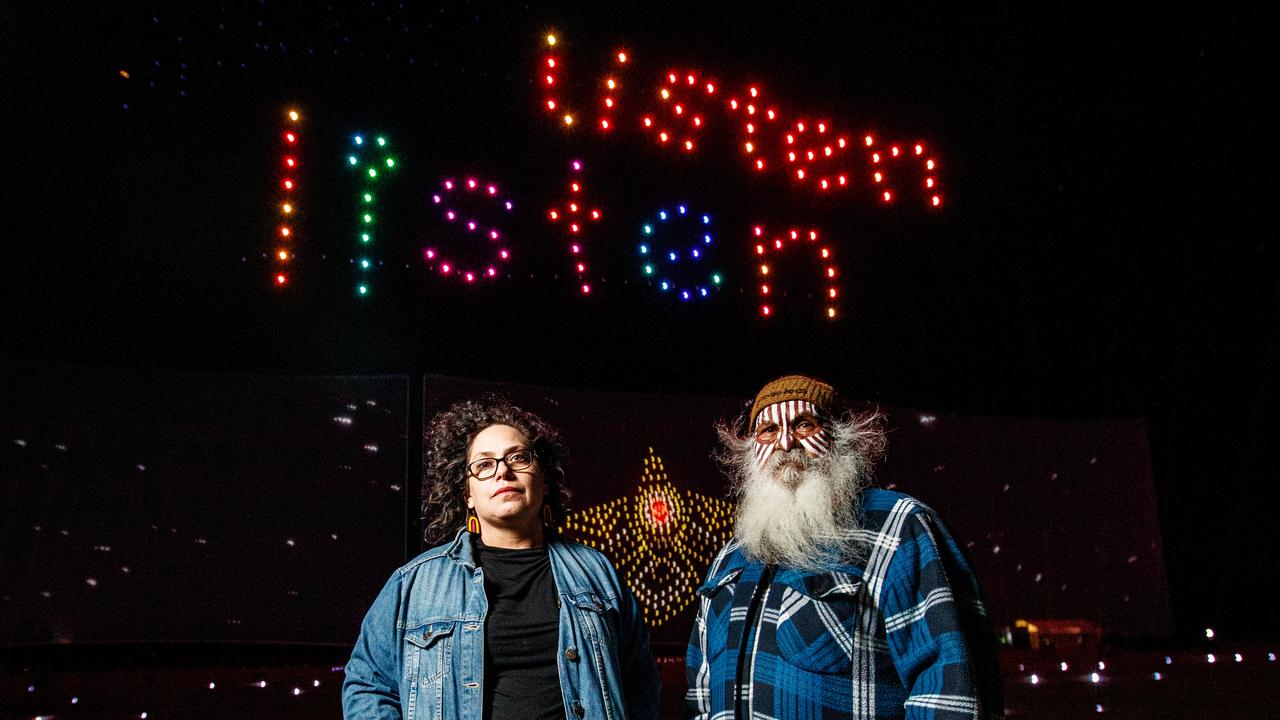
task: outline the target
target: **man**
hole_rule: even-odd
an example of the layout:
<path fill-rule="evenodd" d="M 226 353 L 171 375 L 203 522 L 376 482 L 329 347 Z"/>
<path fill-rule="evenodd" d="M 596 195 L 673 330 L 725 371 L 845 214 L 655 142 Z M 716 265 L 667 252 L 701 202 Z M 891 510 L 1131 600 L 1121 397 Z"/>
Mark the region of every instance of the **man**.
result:
<path fill-rule="evenodd" d="M 722 426 L 723 460 L 732 473 L 738 505 L 734 538 L 719 552 L 698 592 L 700 607 L 687 654 L 688 691 L 686 699 L 692 717 L 764 719 L 992 718 L 1004 716 L 993 641 L 973 571 L 933 510 L 905 494 L 868 487 L 872 464 L 883 453 L 884 437 L 878 414 L 841 416 L 833 387 L 813 378 L 795 375 L 772 380 L 759 392 L 749 413 L 745 437 Z"/>

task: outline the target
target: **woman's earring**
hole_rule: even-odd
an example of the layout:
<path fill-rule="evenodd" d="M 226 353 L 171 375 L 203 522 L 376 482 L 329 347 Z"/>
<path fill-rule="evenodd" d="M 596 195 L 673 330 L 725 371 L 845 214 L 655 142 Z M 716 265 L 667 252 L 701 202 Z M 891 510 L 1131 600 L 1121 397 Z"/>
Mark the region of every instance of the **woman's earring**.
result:
<path fill-rule="evenodd" d="M 552 509 L 550 505 L 544 502 L 542 510 L 542 516 L 544 525 L 548 526 L 552 526 L 554 521 Z"/>
<path fill-rule="evenodd" d="M 477 515 L 473 511 L 469 511 L 467 521 L 467 530 L 469 533 L 478 534 L 480 533 L 480 526 Z"/>

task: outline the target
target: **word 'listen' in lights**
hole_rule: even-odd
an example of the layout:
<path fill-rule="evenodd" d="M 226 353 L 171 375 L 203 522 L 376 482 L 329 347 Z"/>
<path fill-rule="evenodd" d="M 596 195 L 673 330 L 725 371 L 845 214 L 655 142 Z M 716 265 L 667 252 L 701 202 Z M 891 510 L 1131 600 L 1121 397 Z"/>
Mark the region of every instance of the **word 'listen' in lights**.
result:
<path fill-rule="evenodd" d="M 575 160 L 570 163 L 571 173 L 569 184 L 569 193 L 562 205 L 551 208 L 548 212 L 548 217 L 551 222 L 560 226 L 566 231 L 571 260 L 579 282 L 580 292 L 588 295 L 591 291 L 590 283 L 586 280 L 587 267 L 584 255 L 583 231 L 587 227 L 600 221 L 602 212 L 597 208 L 587 208 L 582 202 L 583 181 L 582 177 L 583 165 L 581 161 Z"/>
<path fill-rule="evenodd" d="M 634 494 L 570 514 L 559 529 L 563 535 L 604 552 L 614 564 L 643 609 L 647 623 L 656 629 L 694 601 L 703 574 L 717 552 L 729 540 L 733 525 L 733 508 L 729 502 L 678 488 L 667 478 L 662 459 L 650 447 L 643 463 L 642 474 Z"/>
<path fill-rule="evenodd" d="M 300 115 L 296 109 L 290 109 L 285 114 L 286 118 L 282 135 L 284 146 L 281 160 L 282 172 L 279 182 L 282 189 L 282 196 L 279 202 L 281 223 L 275 235 L 273 252 L 276 268 L 274 276 L 274 284 L 278 287 L 283 287 L 289 282 L 289 276 L 285 269 L 294 256 L 292 248 L 296 242 L 295 221 L 298 211 L 298 206 L 295 193 L 297 189 L 296 174 L 299 167 L 298 152 L 300 141 L 298 126 Z"/>
<path fill-rule="evenodd" d="M 709 266 L 708 254 L 714 242 L 711 230 L 710 215 L 691 212 L 687 205 L 680 204 L 672 212 L 662 209 L 657 212 L 656 221 L 645 222 L 641 227 L 641 241 L 638 247 L 644 276 L 665 293 L 672 293 L 683 301 L 706 297 L 720 286 L 723 280 L 722 274 Z M 682 268 L 688 268 L 696 280 L 687 284 L 675 281 Z"/>
<path fill-rule="evenodd" d="M 869 192 L 882 204 L 895 203 L 901 196 L 922 198 L 925 207 L 936 208 L 942 205 L 938 175 L 939 163 L 921 140 L 884 141 L 873 133 L 841 130 L 828 118 L 791 111 L 785 113 L 776 103 L 766 102 L 759 84 L 730 87 L 695 71 L 661 70 L 656 94 L 646 95 L 648 85 L 630 80 L 624 88 L 618 79 L 619 65 L 631 61 L 626 53 L 619 53 L 604 76 L 589 85 L 599 89 L 592 101 L 603 110 L 598 130 L 605 133 L 619 126 L 634 127 L 660 146 L 691 155 L 701 148 L 719 125 L 727 133 L 732 126 L 742 131 L 718 146 L 733 147 L 758 176 L 784 178 L 790 187 L 807 188 L 824 196 L 856 189 Z M 562 112 L 569 90 L 559 71 L 564 57 L 547 55 L 543 60 L 546 109 L 562 120 L 561 125 L 573 126 L 572 113 Z M 620 115 L 619 108 L 633 108 L 634 118 Z"/>
<path fill-rule="evenodd" d="M 513 201 L 499 197 L 499 190 L 496 184 L 469 177 L 459 181 L 447 178 L 440 183 L 440 190 L 431 196 L 433 204 L 441 207 L 443 218 L 448 226 L 461 228 L 472 247 L 462 249 L 458 254 L 474 255 L 476 242 L 481 243 L 481 253 L 486 259 L 472 267 L 458 257 L 449 257 L 433 244 L 424 249 L 424 260 L 444 277 L 455 276 L 469 284 L 479 279 L 492 279 L 498 277 L 497 263 L 509 261 L 511 254 L 502 231 L 495 222 L 482 223 L 472 215 L 463 216 L 462 203 L 478 199 L 491 203 L 507 214 L 514 210 Z"/>
<path fill-rule="evenodd" d="M 825 317 L 833 320 L 837 315 L 838 290 L 836 280 L 838 273 L 830 246 L 819 241 L 819 232 L 814 229 L 805 230 L 791 229 L 782 234 L 770 236 L 760 224 L 752 230 L 755 241 L 754 250 L 758 260 L 760 310 L 761 316 L 768 317 L 775 315 L 775 304 L 772 298 L 777 294 L 774 288 L 777 275 L 777 265 L 783 252 L 815 254 L 820 269 L 822 297 L 825 302 Z"/>
<path fill-rule="evenodd" d="M 374 262 L 369 255 L 375 239 L 376 221 L 378 216 L 376 190 L 377 182 L 382 175 L 397 170 L 397 161 L 386 149 L 388 145 L 387 139 L 380 135 L 371 139 L 356 133 L 352 138 L 352 148 L 347 157 L 347 166 L 357 173 L 361 183 L 357 224 L 358 250 L 355 261 L 360 275 L 356 288 L 357 294 L 362 297 L 367 295 L 370 289 L 366 274 L 372 271 Z M 376 157 L 367 160 L 363 157 L 367 153 Z"/>

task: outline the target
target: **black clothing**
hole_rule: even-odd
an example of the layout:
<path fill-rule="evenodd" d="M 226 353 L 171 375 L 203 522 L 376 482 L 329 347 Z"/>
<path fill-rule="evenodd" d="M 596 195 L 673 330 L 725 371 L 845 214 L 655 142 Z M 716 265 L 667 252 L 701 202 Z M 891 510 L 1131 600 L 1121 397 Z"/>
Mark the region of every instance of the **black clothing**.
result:
<path fill-rule="evenodd" d="M 477 560 L 484 573 L 486 595 L 489 607 L 485 633 L 485 668 L 484 719 L 489 720 L 528 719 L 533 720 L 566 720 L 557 664 L 559 617 L 556 588 L 546 547 L 524 550 L 501 549 L 486 546 L 477 539 L 475 546 Z"/>

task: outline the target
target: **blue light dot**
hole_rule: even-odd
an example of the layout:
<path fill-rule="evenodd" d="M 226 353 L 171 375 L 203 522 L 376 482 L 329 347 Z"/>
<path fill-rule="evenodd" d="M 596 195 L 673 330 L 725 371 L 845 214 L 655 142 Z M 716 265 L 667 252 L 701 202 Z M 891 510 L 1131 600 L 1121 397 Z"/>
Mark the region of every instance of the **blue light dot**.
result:
<path fill-rule="evenodd" d="M 350 165 L 356 165 L 358 162 L 357 158 L 354 156 L 348 156 L 348 161 Z"/>
<path fill-rule="evenodd" d="M 364 144 L 363 143 L 363 138 L 357 134 L 354 138 L 354 140 L 355 144 L 360 145 Z"/>
<path fill-rule="evenodd" d="M 652 226 L 648 225 L 643 226 L 643 228 L 644 234 L 652 234 Z"/>
<path fill-rule="evenodd" d="M 699 287 L 698 289 L 700 293 L 703 297 L 707 297 L 708 293 L 707 289 Z"/>
<path fill-rule="evenodd" d="M 642 254 L 646 254 L 648 253 L 648 249 L 647 245 L 641 245 L 640 248 L 640 253 Z"/>
<path fill-rule="evenodd" d="M 682 205 L 678 207 L 678 210 L 681 215 L 686 214 L 686 210 L 687 210 L 685 206 Z"/>
<path fill-rule="evenodd" d="M 696 248 L 692 250 L 692 255 L 695 259 L 700 257 L 700 253 L 699 252 Z"/>
<path fill-rule="evenodd" d="M 708 234 L 704 236 L 704 244 L 711 244 L 712 240 L 711 236 Z"/>
<path fill-rule="evenodd" d="M 664 281 L 661 284 L 661 289 L 666 292 L 669 288 L 669 286 L 668 282 Z"/>
<path fill-rule="evenodd" d="M 362 237 L 361 238 L 362 242 L 366 243 L 370 242 L 371 238 L 369 234 L 365 233 L 360 236 Z"/>
<path fill-rule="evenodd" d="M 703 224 L 709 224 L 710 220 L 709 216 L 703 214 L 702 219 Z"/>
<path fill-rule="evenodd" d="M 690 297 L 689 293 L 687 290 L 682 292 L 682 300 L 683 300 L 687 301 Z"/>
<path fill-rule="evenodd" d="M 660 211 L 659 214 L 659 218 L 664 221 L 667 219 L 667 215 L 665 211 Z"/>
<path fill-rule="evenodd" d="M 675 252 L 671 252 L 668 257 L 673 262 L 677 260 L 677 255 Z"/>

